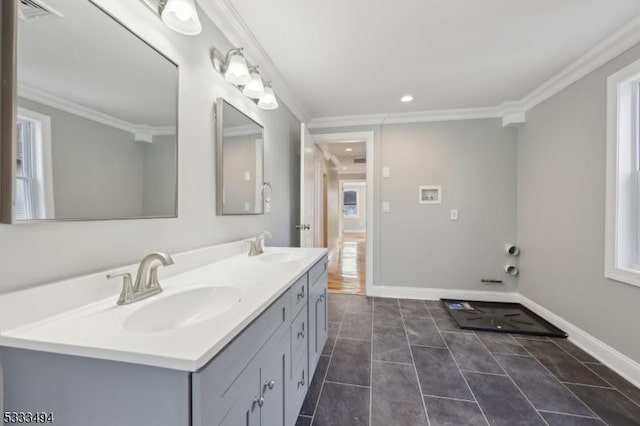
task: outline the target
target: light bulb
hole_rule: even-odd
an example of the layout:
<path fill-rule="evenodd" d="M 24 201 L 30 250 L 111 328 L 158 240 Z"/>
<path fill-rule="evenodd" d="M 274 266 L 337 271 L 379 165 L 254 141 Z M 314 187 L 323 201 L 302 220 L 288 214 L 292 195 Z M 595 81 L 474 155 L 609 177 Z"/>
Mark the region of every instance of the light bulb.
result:
<path fill-rule="evenodd" d="M 245 86 L 243 90 L 243 94 L 251 98 L 258 99 L 262 98 L 266 94 L 264 85 L 261 77 L 257 70 L 253 70 L 250 74 L 251 79 L 249 83 Z"/>
<path fill-rule="evenodd" d="M 164 23 L 171 29 L 181 34 L 188 35 L 196 35 L 201 33 L 202 28 L 197 11 L 194 0 L 168 0 L 162 11 L 161 16 Z"/>
<path fill-rule="evenodd" d="M 271 87 L 265 87 L 265 95 L 259 99 L 258 106 L 262 109 L 269 110 L 273 110 L 278 108 L 278 103 L 273 90 Z"/>
<path fill-rule="evenodd" d="M 234 53 L 233 53 L 229 60 L 225 74 L 226 80 L 235 85 L 240 86 L 248 85 L 251 79 L 246 61 L 239 51 Z"/>

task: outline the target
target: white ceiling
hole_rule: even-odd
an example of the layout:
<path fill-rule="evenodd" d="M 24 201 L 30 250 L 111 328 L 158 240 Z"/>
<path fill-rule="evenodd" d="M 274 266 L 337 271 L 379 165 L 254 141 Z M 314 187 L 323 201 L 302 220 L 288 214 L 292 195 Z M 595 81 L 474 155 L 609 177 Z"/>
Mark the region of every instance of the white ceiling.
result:
<path fill-rule="evenodd" d="M 319 144 L 324 150 L 337 159 L 338 163 L 335 168 L 341 174 L 366 173 L 366 163 L 354 163 L 354 159 L 366 159 L 366 144 L 363 142 L 355 142 L 353 143 L 333 143 Z M 351 149 L 351 151 L 346 151 L 346 149 Z"/>
<path fill-rule="evenodd" d="M 63 14 L 63 18 L 50 16 L 34 20 L 19 21 L 18 40 L 18 80 L 20 84 L 52 96 L 136 125 L 157 126 L 175 126 L 177 114 L 177 67 L 87 0 L 46 0 L 48 4 Z"/>
<path fill-rule="evenodd" d="M 486 107 L 520 99 L 635 17 L 640 14 L 640 0 L 417 0 L 402 1 L 364 0 L 325 0 L 316 2 L 295 0 L 228 0 L 273 61 L 285 80 L 313 118 L 349 115 Z M 409 92 L 415 96 L 414 102 L 404 105 L 398 99 Z"/>

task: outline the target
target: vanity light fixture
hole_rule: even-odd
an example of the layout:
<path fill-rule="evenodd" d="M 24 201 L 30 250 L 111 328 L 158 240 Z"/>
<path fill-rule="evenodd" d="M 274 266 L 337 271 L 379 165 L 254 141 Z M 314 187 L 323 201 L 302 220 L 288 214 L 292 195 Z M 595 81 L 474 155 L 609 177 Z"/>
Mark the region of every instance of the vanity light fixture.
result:
<path fill-rule="evenodd" d="M 193 36 L 202 33 L 202 27 L 195 4 L 195 0 L 167 0 L 161 14 L 161 18 L 166 25 L 173 30 L 181 34 Z"/>
<path fill-rule="evenodd" d="M 260 99 L 266 95 L 264 84 L 260 75 L 258 71 L 258 66 L 253 67 L 249 70 L 250 74 L 250 79 L 249 83 L 245 86 L 243 90 L 243 94 L 248 97 L 255 99 Z"/>
<path fill-rule="evenodd" d="M 270 83 L 265 83 L 265 95 L 261 98 L 260 98 L 258 102 L 258 106 L 262 109 L 269 110 L 273 110 L 278 108 L 278 103 L 273 90 L 270 86 Z"/>
<path fill-rule="evenodd" d="M 156 13 L 169 28 L 176 32 L 185 35 L 194 36 L 202 33 L 202 27 L 194 0 L 140 0 L 147 6 Z"/>
<path fill-rule="evenodd" d="M 213 67 L 246 96 L 254 101 L 261 109 L 268 110 L 272 110 L 277 109 L 279 105 L 273 90 L 269 82 L 265 82 L 257 67 L 249 63 L 244 56 L 243 52 L 243 48 L 233 48 L 225 54 L 216 49 L 212 49 L 211 56 Z"/>
<path fill-rule="evenodd" d="M 237 48 L 229 51 L 226 56 L 224 75 L 226 80 L 237 86 L 243 86 L 249 84 L 251 80 L 251 76 L 249 72 L 249 68 L 247 62 L 242 53 L 243 48 Z"/>

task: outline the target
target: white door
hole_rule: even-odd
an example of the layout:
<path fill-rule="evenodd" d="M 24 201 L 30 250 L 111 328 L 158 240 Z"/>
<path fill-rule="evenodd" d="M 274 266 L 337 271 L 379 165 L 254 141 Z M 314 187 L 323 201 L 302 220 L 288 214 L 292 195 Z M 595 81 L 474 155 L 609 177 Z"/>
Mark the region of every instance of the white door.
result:
<path fill-rule="evenodd" d="M 311 228 L 315 223 L 314 213 L 315 215 L 315 180 L 316 174 L 315 149 L 312 137 L 304 123 L 301 123 L 301 186 L 300 203 L 301 201 L 300 214 L 300 221 L 297 227 L 300 232 L 300 247 L 314 247 L 314 232 Z"/>

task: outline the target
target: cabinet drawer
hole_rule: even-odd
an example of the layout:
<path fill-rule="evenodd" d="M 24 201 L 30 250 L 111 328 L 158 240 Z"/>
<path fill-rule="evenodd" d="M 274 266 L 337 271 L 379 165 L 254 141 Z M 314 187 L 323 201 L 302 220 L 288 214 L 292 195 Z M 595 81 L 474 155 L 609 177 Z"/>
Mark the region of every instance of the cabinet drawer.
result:
<path fill-rule="evenodd" d="M 296 366 L 299 362 L 301 357 L 305 356 L 307 352 L 308 332 L 308 327 L 307 310 L 303 309 L 298 314 L 291 324 L 291 331 L 292 365 Z"/>
<path fill-rule="evenodd" d="M 306 272 L 300 279 L 293 284 L 290 290 L 291 299 L 292 315 L 296 315 L 302 307 L 306 305 L 308 298 L 307 275 Z"/>
<path fill-rule="evenodd" d="M 310 269 L 308 274 L 309 276 L 309 287 L 313 286 L 317 283 L 319 278 L 327 271 L 327 265 L 328 259 L 326 255 L 325 255 Z"/>

